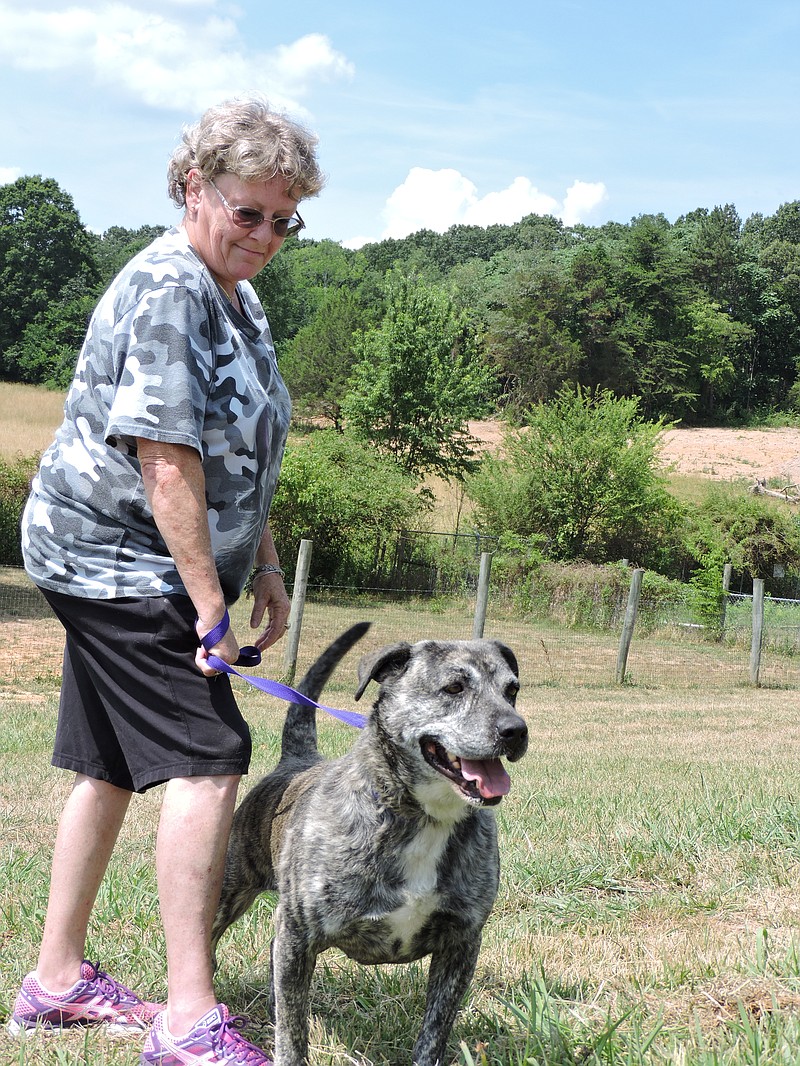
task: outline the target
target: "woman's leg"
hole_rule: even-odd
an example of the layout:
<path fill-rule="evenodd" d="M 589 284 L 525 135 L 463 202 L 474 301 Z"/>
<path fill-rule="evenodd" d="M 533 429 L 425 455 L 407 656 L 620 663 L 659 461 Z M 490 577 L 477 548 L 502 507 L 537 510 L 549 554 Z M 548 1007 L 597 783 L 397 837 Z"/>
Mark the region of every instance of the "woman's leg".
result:
<path fill-rule="evenodd" d="M 162 805 L 157 846 L 157 871 L 162 920 L 166 939 L 168 978 L 167 1026 L 174 1036 L 180 1036 L 189 1031 L 197 1020 L 218 1002 L 214 991 L 210 944 L 211 929 L 220 895 L 225 856 L 239 781 L 239 776 L 176 778 L 168 782 Z"/>
<path fill-rule="evenodd" d="M 53 856 L 48 906 L 37 968 L 38 977 L 43 986 L 53 993 L 65 992 L 78 980 L 85 949 L 88 925 L 94 903 L 133 793 L 105 782 L 78 774 L 61 816 Z"/>

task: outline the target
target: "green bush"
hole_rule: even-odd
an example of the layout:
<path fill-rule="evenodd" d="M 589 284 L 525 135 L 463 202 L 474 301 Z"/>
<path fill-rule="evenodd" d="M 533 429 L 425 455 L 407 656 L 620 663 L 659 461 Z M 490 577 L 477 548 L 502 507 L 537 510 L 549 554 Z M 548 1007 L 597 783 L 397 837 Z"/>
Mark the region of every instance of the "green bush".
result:
<path fill-rule="evenodd" d="M 506 436 L 504 457 L 486 456 L 479 472 L 467 481 L 468 493 L 477 506 L 479 519 L 484 529 L 539 538 L 548 557 L 558 561 L 582 560 L 598 564 L 624 559 L 648 568 L 675 571 L 680 552 L 682 509 L 669 494 L 657 463 L 657 443 L 665 424 L 645 421 L 640 415 L 638 398 L 617 399 L 608 392 L 564 388 L 552 402 L 529 409 L 524 426 Z"/>
<path fill-rule="evenodd" d="M 378 456 L 374 450 L 332 430 L 322 430 L 287 448 L 271 513 L 270 524 L 283 565 L 291 565 L 301 539 L 312 540 L 313 546 L 310 578 L 316 582 L 355 584 L 382 569 L 388 534 L 408 526 L 423 506 L 412 481 L 395 462 Z"/>
<path fill-rule="evenodd" d="M 579 629 L 616 630 L 620 628 L 625 614 L 632 577 L 632 570 L 620 562 L 601 566 L 585 563 L 561 563 L 536 559 L 528 548 L 527 563 L 513 569 L 506 558 L 493 572 L 493 580 L 497 586 L 502 575 L 506 583 L 503 587 L 513 600 L 515 608 L 527 617 Z M 691 598 L 685 583 L 645 570 L 636 624 L 639 635 L 659 628 L 666 619 L 687 614 L 691 609 Z"/>
<path fill-rule="evenodd" d="M 0 455 L 0 565 L 22 565 L 22 557 L 20 539 L 20 523 L 22 514 L 29 492 L 30 482 L 38 466 L 38 456 L 21 457 L 12 462 L 5 460 Z"/>
<path fill-rule="evenodd" d="M 800 567 L 800 523 L 797 517 L 783 502 L 755 496 L 735 488 L 731 489 L 715 486 L 700 509 L 699 518 L 721 549 L 726 560 L 731 562 L 736 571 L 770 581 L 776 565 L 795 571 Z"/>

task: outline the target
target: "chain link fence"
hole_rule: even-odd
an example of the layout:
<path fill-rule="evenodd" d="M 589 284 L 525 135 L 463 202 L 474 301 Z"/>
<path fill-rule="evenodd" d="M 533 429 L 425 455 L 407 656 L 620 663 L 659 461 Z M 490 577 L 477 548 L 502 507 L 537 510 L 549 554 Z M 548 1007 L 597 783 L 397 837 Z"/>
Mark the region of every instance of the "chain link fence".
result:
<path fill-rule="evenodd" d="M 626 683 L 636 686 L 733 689 L 751 684 L 749 671 L 752 633 L 752 597 L 739 593 L 728 596 L 723 630 L 713 635 L 694 619 L 690 590 L 666 603 L 661 597 L 649 602 L 646 586 L 642 593 L 625 672 Z M 614 686 L 626 609 L 626 596 L 598 588 L 598 625 L 574 615 L 568 595 L 555 596 L 548 610 L 522 611 L 513 594 L 490 590 L 483 636 L 503 640 L 517 653 L 525 686 Z M 362 650 L 402 640 L 471 638 L 475 613 L 478 564 L 476 560 L 473 586 L 450 592 L 309 584 L 307 591 L 298 648 L 297 678 L 325 646 L 349 625 L 365 619 L 373 623 Z M 2 671 L 3 681 L 12 689 L 35 683 L 56 683 L 60 675 L 63 637 L 43 597 L 21 568 L 0 567 L 0 615 L 6 652 Z M 759 684 L 763 687 L 800 688 L 800 601 L 766 598 Z M 248 641 L 251 601 L 244 596 L 231 611 L 234 627 L 242 642 Z M 269 652 L 261 669 L 266 676 L 284 676 L 279 646 Z"/>

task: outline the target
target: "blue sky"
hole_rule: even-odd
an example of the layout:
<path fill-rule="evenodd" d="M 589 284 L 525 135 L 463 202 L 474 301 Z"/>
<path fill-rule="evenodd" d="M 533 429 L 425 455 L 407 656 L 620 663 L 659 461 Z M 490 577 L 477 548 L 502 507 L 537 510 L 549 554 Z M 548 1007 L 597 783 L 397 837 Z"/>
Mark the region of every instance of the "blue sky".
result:
<path fill-rule="evenodd" d="M 457 222 L 511 223 L 531 212 L 556 214 L 568 223 L 626 222 L 640 213 L 662 212 L 672 220 L 694 208 L 733 203 L 743 218 L 800 197 L 800 5 L 794 0 L 678 0 L 658 4 L 618 0 L 513 0 L 501 5 L 412 0 L 390 5 L 373 2 L 277 4 L 263 0 L 76 0 L 69 5 L 40 0 L 0 0 L 0 183 L 34 173 L 54 178 L 73 198 L 84 224 L 100 232 L 113 225 L 172 224 L 180 217 L 166 197 L 164 168 L 184 124 L 194 121 L 207 105 L 256 89 L 316 130 L 328 183 L 320 197 L 303 206 L 308 236 L 338 240 L 350 246 L 427 227 L 442 231 Z"/>

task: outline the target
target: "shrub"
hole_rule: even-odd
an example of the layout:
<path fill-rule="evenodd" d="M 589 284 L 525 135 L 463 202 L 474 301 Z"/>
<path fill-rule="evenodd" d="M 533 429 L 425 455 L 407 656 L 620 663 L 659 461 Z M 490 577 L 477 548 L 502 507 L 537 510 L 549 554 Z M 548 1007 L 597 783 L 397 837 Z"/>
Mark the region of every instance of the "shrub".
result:
<path fill-rule="evenodd" d="M 613 630 L 620 629 L 624 617 L 632 578 L 632 569 L 620 563 L 602 565 L 562 563 L 542 560 L 538 565 L 531 566 L 526 573 L 516 572 L 507 588 L 513 598 L 516 608 L 533 619 L 557 623 L 571 628 Z M 639 634 L 650 632 L 663 625 L 665 617 L 674 618 L 677 613 L 684 613 L 687 606 L 687 585 L 648 570 L 644 572 L 636 625 Z"/>
<path fill-rule="evenodd" d="M 38 456 L 20 457 L 14 461 L 7 461 L 0 456 L 0 564 L 19 566 L 23 563 L 20 540 L 20 525 L 21 517 L 29 492 L 30 482 L 38 466 Z"/>
<path fill-rule="evenodd" d="M 424 505 L 414 492 L 413 481 L 392 461 L 378 456 L 374 450 L 332 430 L 322 430 L 287 448 L 271 513 L 270 523 L 281 558 L 286 562 L 294 558 L 300 539 L 313 540 L 311 575 L 313 580 L 331 583 L 354 583 L 381 568 L 387 535 L 408 524 Z"/>
<path fill-rule="evenodd" d="M 548 557 L 559 561 L 582 560 L 598 564 L 626 558 L 639 565 L 668 570 L 679 555 L 681 508 L 667 492 L 665 479 L 657 469 L 656 448 L 663 423 L 647 423 L 639 416 L 637 398 L 619 399 L 606 392 L 590 393 L 565 387 L 554 401 L 530 409 L 525 427 L 507 435 L 504 458 L 486 457 L 478 474 L 468 481 L 468 494 L 476 502 L 483 527 L 496 533 L 509 532 L 525 537 L 535 536 L 543 540 Z"/>
<path fill-rule="evenodd" d="M 771 579 L 776 565 L 795 570 L 800 566 L 800 521 L 783 503 L 744 494 L 741 490 L 731 490 L 715 487 L 709 494 L 700 511 L 700 519 L 711 531 L 725 558 L 731 562 L 735 570 L 767 580 Z"/>

